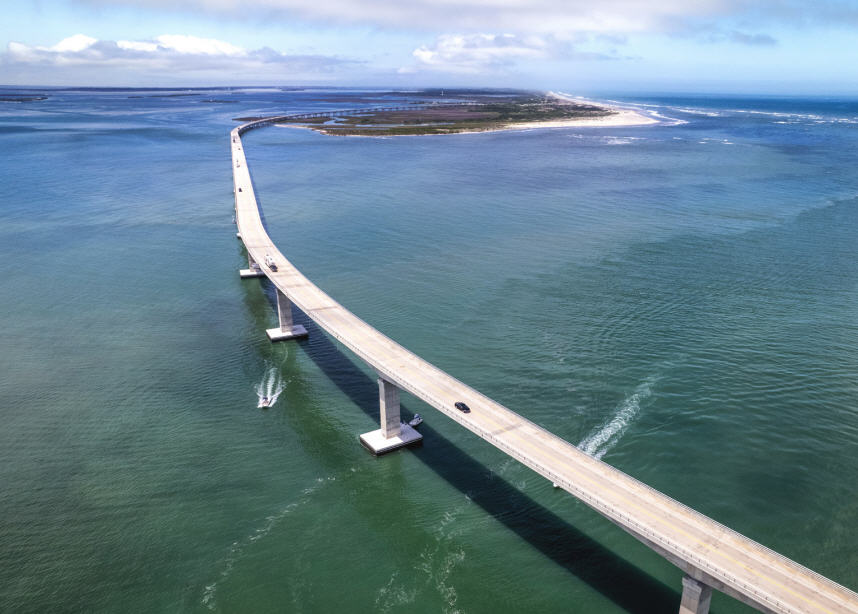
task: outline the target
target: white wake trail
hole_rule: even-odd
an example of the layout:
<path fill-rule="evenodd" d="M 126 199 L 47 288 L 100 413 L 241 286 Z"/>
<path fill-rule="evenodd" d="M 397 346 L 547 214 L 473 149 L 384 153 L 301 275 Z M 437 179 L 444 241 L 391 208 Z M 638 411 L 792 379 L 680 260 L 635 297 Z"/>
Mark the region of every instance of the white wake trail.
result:
<path fill-rule="evenodd" d="M 277 374 L 273 368 L 268 371 L 268 379 L 266 389 L 267 396 L 271 397 L 274 390 L 274 386 L 277 380 Z"/>
<path fill-rule="evenodd" d="M 313 484 L 303 490 L 301 496 L 296 500 L 286 505 L 276 512 L 266 517 L 257 528 L 243 538 L 234 541 L 221 561 L 220 569 L 214 581 L 204 586 L 201 602 L 209 611 L 220 611 L 217 601 L 217 594 L 219 585 L 231 576 L 236 565 L 247 556 L 247 551 L 251 550 L 255 543 L 265 538 L 279 525 L 287 520 L 293 511 L 313 501 L 313 495 L 322 487 L 337 480 L 335 475 L 317 478 Z"/>
<path fill-rule="evenodd" d="M 617 444 L 628 427 L 640 412 L 641 403 L 652 395 L 652 388 L 658 379 L 654 377 L 646 380 L 637 387 L 633 393 L 621 402 L 610 420 L 594 430 L 578 444 L 578 448 L 587 454 L 597 459 L 601 459 L 607 452 Z"/>
<path fill-rule="evenodd" d="M 263 407 L 263 399 L 268 399 L 268 407 L 272 407 L 275 403 L 286 387 L 286 382 L 282 379 L 279 368 L 269 365 L 264 374 L 261 380 L 257 385 L 255 391 L 258 397 L 258 402 L 257 407 Z"/>

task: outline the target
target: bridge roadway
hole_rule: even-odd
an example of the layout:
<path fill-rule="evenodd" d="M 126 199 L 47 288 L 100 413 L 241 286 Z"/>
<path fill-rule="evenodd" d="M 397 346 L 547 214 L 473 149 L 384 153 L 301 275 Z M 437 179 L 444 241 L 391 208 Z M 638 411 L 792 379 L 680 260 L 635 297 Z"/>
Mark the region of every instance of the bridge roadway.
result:
<path fill-rule="evenodd" d="M 310 318 L 377 371 L 381 377 L 429 404 L 456 422 L 561 487 L 685 571 L 681 612 L 707 612 L 712 587 L 765 612 L 792 613 L 858 613 L 858 594 L 757 543 L 678 502 L 601 461 L 591 457 L 570 444 L 449 375 L 408 350 L 358 318 L 315 285 L 286 259 L 269 237 L 262 223 L 240 137 L 247 130 L 273 123 L 270 118 L 245 124 L 231 131 L 236 220 L 242 241 L 269 280 Z M 453 407 L 456 401 L 466 402 L 473 411 L 465 415 Z M 278 269 L 276 273 L 263 263 L 268 253 L 275 259 Z M 705 476 L 700 479 L 700 488 L 705 488 Z"/>

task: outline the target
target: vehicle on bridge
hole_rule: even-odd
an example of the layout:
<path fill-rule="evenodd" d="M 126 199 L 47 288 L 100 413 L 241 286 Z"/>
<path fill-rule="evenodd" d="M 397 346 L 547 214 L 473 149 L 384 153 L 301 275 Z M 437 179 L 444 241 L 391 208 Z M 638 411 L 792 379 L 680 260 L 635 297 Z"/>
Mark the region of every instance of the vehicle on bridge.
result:
<path fill-rule="evenodd" d="M 278 269 L 277 265 L 273 258 L 270 254 L 266 254 L 264 262 L 267 267 L 275 273 Z"/>
<path fill-rule="evenodd" d="M 470 409 L 468 405 L 467 405 L 463 402 L 455 402 L 454 406 L 459 410 L 463 412 L 464 413 L 470 413 Z"/>

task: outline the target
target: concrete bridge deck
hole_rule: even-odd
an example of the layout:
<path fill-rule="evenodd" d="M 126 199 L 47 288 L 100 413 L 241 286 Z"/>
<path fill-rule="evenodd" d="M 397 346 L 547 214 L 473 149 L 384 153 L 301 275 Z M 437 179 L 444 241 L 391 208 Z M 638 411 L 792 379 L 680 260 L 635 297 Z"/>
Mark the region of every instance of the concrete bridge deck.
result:
<path fill-rule="evenodd" d="M 858 613 L 858 594 L 747 538 L 596 459 L 432 365 L 367 324 L 321 290 L 292 265 L 272 241 L 263 226 L 240 136 L 247 130 L 274 123 L 270 118 L 242 125 L 231 132 L 231 142 L 237 226 L 250 257 L 284 296 L 379 373 L 381 378 L 425 401 L 442 413 L 559 486 L 671 561 L 686 573 L 680 612 L 707 612 L 712 587 L 765 612 L 792 613 Z M 453 407 L 460 400 L 473 410 L 466 415 Z M 269 255 L 277 265 L 276 272 L 264 263 Z"/>

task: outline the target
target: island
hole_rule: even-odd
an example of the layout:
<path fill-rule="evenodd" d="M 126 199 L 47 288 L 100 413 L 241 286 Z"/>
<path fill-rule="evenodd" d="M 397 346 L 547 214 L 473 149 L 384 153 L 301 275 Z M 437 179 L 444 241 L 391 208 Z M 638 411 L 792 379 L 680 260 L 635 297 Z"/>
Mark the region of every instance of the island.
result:
<path fill-rule="evenodd" d="M 335 113 L 331 116 L 308 118 L 284 118 L 278 121 L 278 125 L 308 128 L 327 135 L 360 136 L 431 135 L 587 125 L 638 125 L 656 123 L 653 119 L 631 110 L 595 103 L 558 93 L 510 92 L 459 92 L 430 92 L 422 93 L 421 101 L 395 107 L 356 109 Z M 237 121 L 253 121 L 257 117 L 241 117 Z"/>

